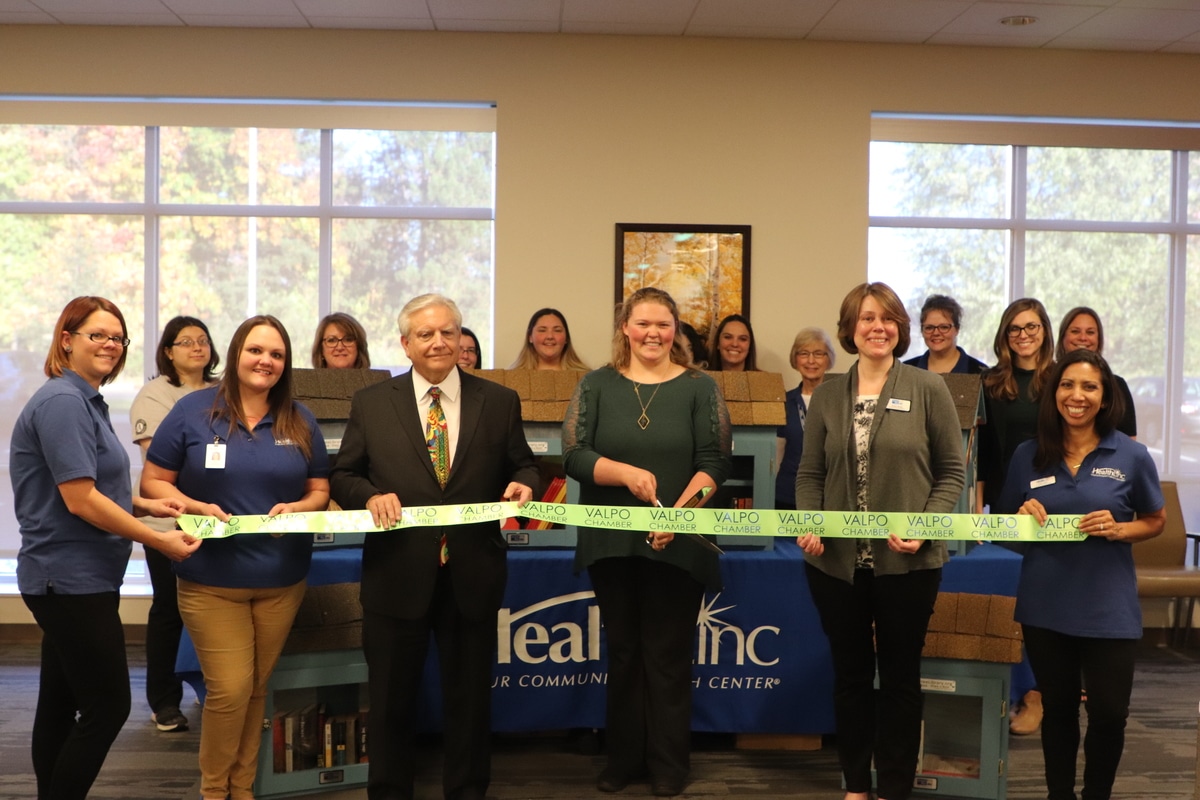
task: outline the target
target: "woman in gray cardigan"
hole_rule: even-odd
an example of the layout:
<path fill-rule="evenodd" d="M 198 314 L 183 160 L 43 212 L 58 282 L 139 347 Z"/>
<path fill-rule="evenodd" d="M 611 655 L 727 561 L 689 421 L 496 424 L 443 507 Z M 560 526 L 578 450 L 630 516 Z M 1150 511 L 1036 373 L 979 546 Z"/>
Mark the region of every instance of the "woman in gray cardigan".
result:
<path fill-rule="evenodd" d="M 910 318 L 893 290 L 883 283 L 863 283 L 843 299 L 837 336 L 844 349 L 859 358 L 846 374 L 828 380 L 816 390 L 807 415 L 804 450 L 796 481 L 796 508 L 804 510 L 904 512 L 952 512 L 964 486 L 961 434 L 953 399 L 941 376 L 899 362 L 910 342 Z M 915 539 L 827 539 L 809 535 L 797 539 L 805 553 L 808 584 L 832 650 L 838 752 L 847 790 L 845 800 L 867 800 L 871 787 L 871 765 L 874 758 L 880 800 L 905 800 L 910 796 L 916 767 L 922 715 L 919 660 L 947 554 L 944 542 Z M 878 663 L 879 692 L 873 688 Z"/>

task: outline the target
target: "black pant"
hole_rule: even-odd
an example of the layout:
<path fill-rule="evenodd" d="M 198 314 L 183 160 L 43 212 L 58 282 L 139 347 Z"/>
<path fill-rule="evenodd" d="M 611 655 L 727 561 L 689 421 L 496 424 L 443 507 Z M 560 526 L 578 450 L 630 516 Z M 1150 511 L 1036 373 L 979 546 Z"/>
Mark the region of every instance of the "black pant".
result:
<path fill-rule="evenodd" d="M 426 616 L 410 620 L 364 611 L 363 645 L 368 667 L 368 689 L 370 698 L 368 800 L 411 800 L 416 769 L 415 730 L 418 695 L 431 632 L 437 645 L 444 711 L 444 758 L 443 787 L 446 798 L 483 798 L 490 782 L 491 686 L 497 634 L 496 614 L 481 620 L 464 617 L 454 599 L 449 572 L 454 561 L 440 570 L 433 599 Z"/>
<path fill-rule="evenodd" d="M 604 558 L 592 564 L 588 570 L 602 618 L 607 642 L 608 674 L 606 706 L 608 769 L 615 777 L 630 778 L 648 770 L 654 779 L 682 783 L 690 768 L 692 661 L 698 615 L 704 586 L 679 567 L 638 557 Z"/>
<path fill-rule="evenodd" d="M 1081 688 L 1086 682 L 1088 726 L 1084 746 L 1083 800 L 1109 800 L 1122 753 L 1134 673 L 1137 640 L 1076 637 L 1029 625 L 1022 625 L 1025 644 L 1043 702 L 1042 740 L 1048 800 L 1075 800 L 1076 765 L 1080 738 L 1079 712 Z"/>
<path fill-rule="evenodd" d="M 921 570 L 899 575 L 877 576 L 873 570 L 857 569 L 853 584 L 832 577 L 806 563 L 810 591 L 830 643 L 834 669 L 834 703 L 838 754 L 848 792 L 862 793 L 871 790 L 871 763 L 874 756 L 880 798 L 906 800 L 912 791 L 919 748 L 923 706 L 920 684 L 921 654 L 941 579 L 941 569 Z M 873 688 L 878 661 L 879 691 Z"/>
<path fill-rule="evenodd" d="M 146 699 L 152 711 L 157 712 L 173 707 L 178 708 L 182 700 L 182 684 L 175 671 L 176 658 L 183 627 L 177 604 L 177 582 L 170 560 L 158 551 L 148 546 L 144 548 L 146 563 L 153 589 L 153 600 L 148 615 L 146 631 Z"/>
<path fill-rule="evenodd" d="M 39 692 L 31 739 L 32 759 L 38 787 L 38 800 L 84 800 L 103 764 L 109 750 L 129 714 L 131 699 L 123 629 L 118 610 L 119 596 L 117 592 L 82 595 L 21 595 L 43 632 Z"/>

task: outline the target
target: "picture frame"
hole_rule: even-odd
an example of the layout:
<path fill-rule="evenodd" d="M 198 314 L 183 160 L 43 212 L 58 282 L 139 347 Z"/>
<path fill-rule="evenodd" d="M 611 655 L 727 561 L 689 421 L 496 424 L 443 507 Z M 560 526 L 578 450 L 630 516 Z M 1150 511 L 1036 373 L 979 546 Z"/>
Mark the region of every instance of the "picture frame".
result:
<path fill-rule="evenodd" d="M 751 225 L 657 224 L 617 223 L 615 249 L 615 304 L 620 305 L 635 291 L 650 285 L 670 293 L 678 306 L 681 320 L 691 325 L 706 342 L 719 321 L 730 314 L 750 315 Z"/>

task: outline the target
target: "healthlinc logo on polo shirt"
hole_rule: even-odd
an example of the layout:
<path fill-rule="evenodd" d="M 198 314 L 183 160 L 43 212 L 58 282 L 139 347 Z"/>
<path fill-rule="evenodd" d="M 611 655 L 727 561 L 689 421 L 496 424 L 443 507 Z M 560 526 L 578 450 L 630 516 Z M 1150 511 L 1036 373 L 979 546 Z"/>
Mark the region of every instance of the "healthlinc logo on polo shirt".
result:
<path fill-rule="evenodd" d="M 1094 467 L 1091 473 L 1091 477 L 1096 477 L 1107 478 L 1122 482 L 1126 482 L 1126 475 L 1119 469 L 1111 467 Z"/>

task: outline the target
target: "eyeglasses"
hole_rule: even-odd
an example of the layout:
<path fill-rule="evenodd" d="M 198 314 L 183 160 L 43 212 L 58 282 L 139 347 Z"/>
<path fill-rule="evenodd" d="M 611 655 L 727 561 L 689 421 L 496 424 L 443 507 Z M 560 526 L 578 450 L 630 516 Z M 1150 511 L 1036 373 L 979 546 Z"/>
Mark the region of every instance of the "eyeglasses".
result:
<path fill-rule="evenodd" d="M 948 324 L 940 324 L 936 325 L 932 324 L 922 325 L 921 330 L 926 334 L 932 334 L 936 332 L 945 335 L 952 331 L 955 326 Z"/>
<path fill-rule="evenodd" d="M 131 342 L 130 338 L 119 336 L 110 336 L 101 332 L 85 333 L 78 331 L 72 331 L 70 335 L 78 335 L 85 336 L 94 343 L 103 344 L 107 342 L 111 342 L 123 348 L 128 347 Z"/>
<path fill-rule="evenodd" d="M 460 351 L 464 354 L 474 355 L 478 354 L 478 349 L 474 347 L 462 347 Z"/>
<path fill-rule="evenodd" d="M 197 345 L 202 348 L 209 347 L 211 343 L 209 339 L 202 337 L 196 340 L 186 339 L 179 340 L 172 343 L 172 347 L 180 347 L 186 349 L 190 349 Z"/>
<path fill-rule="evenodd" d="M 1032 322 L 1023 326 L 1015 325 L 1010 325 L 1007 329 L 1007 336 L 1010 338 L 1018 338 L 1023 333 L 1029 337 L 1033 337 L 1043 326 L 1039 323 Z"/>
<path fill-rule="evenodd" d="M 352 335 L 347 335 L 342 337 L 328 336 L 322 339 L 324 345 L 331 348 L 335 347 L 340 344 L 349 345 L 356 344 L 356 337 Z"/>
<path fill-rule="evenodd" d="M 797 360 L 818 360 L 829 357 L 827 351 L 805 351 L 797 351 L 795 356 Z"/>

